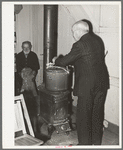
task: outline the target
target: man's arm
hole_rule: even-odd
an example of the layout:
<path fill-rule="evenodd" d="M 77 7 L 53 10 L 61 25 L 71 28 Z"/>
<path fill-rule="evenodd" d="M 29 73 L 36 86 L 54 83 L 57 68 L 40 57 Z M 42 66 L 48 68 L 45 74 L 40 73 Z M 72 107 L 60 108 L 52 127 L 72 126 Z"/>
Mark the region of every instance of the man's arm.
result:
<path fill-rule="evenodd" d="M 37 73 L 40 68 L 39 61 L 37 56 L 36 53 L 33 57 L 33 64 L 32 68 L 36 73 L 37 75 Z"/>
<path fill-rule="evenodd" d="M 75 61 L 81 57 L 81 53 L 82 53 L 80 46 L 79 47 L 78 43 L 74 43 L 76 44 L 73 44 L 73 46 L 70 52 L 61 58 L 58 57 L 57 59 L 56 57 L 55 64 L 56 65 L 64 67 L 68 65 L 73 65 Z"/>
<path fill-rule="evenodd" d="M 39 69 L 40 69 L 39 61 L 36 53 L 33 61 L 34 61 L 33 65 L 34 64 L 33 68 L 33 72 L 32 72 L 34 77 L 33 78 L 34 81 L 36 77 Z"/>
<path fill-rule="evenodd" d="M 19 75 L 21 76 L 21 70 L 24 68 L 22 67 L 22 62 L 21 61 L 23 61 L 22 58 L 20 58 L 20 55 L 17 54 L 17 56 L 16 56 L 16 68 Z M 21 61 L 20 61 L 21 60 Z"/>

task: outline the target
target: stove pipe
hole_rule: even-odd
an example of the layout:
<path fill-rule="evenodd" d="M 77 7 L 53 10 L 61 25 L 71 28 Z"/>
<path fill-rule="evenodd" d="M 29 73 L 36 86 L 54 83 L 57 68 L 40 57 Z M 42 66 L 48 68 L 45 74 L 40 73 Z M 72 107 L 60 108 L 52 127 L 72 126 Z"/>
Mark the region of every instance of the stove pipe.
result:
<path fill-rule="evenodd" d="M 46 64 L 52 62 L 52 58 L 55 56 L 57 56 L 57 32 L 58 16 L 58 5 L 44 5 L 44 51 L 43 68 L 44 68 L 43 71 L 43 83 L 45 83 L 45 78 L 46 78 L 45 76 Z"/>

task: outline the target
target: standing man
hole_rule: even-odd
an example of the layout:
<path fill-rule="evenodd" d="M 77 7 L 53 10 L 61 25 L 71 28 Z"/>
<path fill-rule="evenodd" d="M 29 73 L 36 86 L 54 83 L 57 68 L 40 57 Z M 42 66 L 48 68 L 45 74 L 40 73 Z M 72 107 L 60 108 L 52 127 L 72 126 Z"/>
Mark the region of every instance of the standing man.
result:
<path fill-rule="evenodd" d="M 104 44 L 101 38 L 95 34 L 93 33 L 93 29 L 92 25 L 90 21 L 84 19 L 75 23 L 72 27 L 73 36 L 76 41 L 73 45 L 73 46 L 70 52 L 63 57 L 61 58 L 54 58 L 53 61 L 56 65 L 61 66 L 74 65 L 75 71 L 75 83 L 73 93 L 74 96 L 78 96 L 77 113 L 77 123 L 78 145 L 101 145 L 103 132 L 104 109 L 105 99 L 106 99 L 107 91 L 109 88 L 109 76 L 105 62 L 105 55 L 104 53 L 105 49 Z"/>

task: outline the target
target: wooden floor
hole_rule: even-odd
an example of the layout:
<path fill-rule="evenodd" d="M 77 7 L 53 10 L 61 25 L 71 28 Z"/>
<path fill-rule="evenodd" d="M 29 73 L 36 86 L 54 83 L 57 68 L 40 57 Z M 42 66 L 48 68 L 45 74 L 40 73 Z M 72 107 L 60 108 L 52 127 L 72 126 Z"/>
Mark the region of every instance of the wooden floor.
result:
<path fill-rule="evenodd" d="M 58 134 L 57 135 L 56 131 L 54 131 L 51 137 L 51 139 L 44 143 L 45 144 L 41 146 L 55 146 L 53 145 L 57 146 L 62 145 L 67 146 L 71 144 L 76 145 L 77 145 L 78 141 L 77 138 L 77 134 L 76 129 L 75 131 L 71 131 L 69 135 L 64 134 L 66 133 Z M 119 145 L 119 132 L 118 128 L 111 124 L 107 127 L 109 128 L 104 128 L 104 132 L 102 141 L 102 145 Z M 73 113 L 71 117 L 72 121 L 72 123 L 76 123 L 76 107 L 73 107 L 72 110 Z M 47 136 L 47 128 L 44 124 L 43 128 L 42 126 L 41 129 L 40 133 L 46 134 Z M 45 140 L 44 136 L 41 140 L 45 141 Z"/>
<path fill-rule="evenodd" d="M 114 133 L 109 130 L 107 129 L 109 128 L 105 128 L 103 136 L 102 145 L 119 145 L 119 135 L 118 135 Z"/>
<path fill-rule="evenodd" d="M 77 132 L 75 131 L 71 131 L 69 135 L 64 134 L 66 133 L 58 134 L 54 132 L 52 136 L 51 140 L 47 141 L 44 145 L 50 145 L 52 146 L 57 145 L 63 145 L 67 146 L 71 144 L 73 145 L 77 145 L 78 142 L 77 137 Z M 115 135 L 117 134 L 111 132 L 107 129 L 105 129 L 104 132 L 102 141 L 102 145 L 119 145 L 119 139 L 118 135 Z"/>
<path fill-rule="evenodd" d="M 66 133 L 58 134 L 54 131 L 54 133 L 52 135 L 51 139 L 44 144 L 45 145 L 53 145 L 51 146 L 58 145 L 66 145 L 66 146 L 71 144 L 76 145 L 77 145 L 78 141 L 77 138 L 77 134 L 76 130 L 69 133 L 71 134 L 68 135 L 64 134 Z M 102 145 L 119 145 L 119 135 L 118 130 L 116 130 L 115 126 L 109 125 L 109 127 L 108 128 L 104 128 L 103 138 L 102 141 Z M 74 124 L 76 119 L 75 118 L 76 114 L 75 113 L 75 109 L 74 112 L 72 116 L 72 121 Z"/>
<path fill-rule="evenodd" d="M 78 142 L 77 137 L 77 132 L 75 131 L 73 131 L 69 133 L 69 135 L 64 134 L 66 133 L 58 134 L 55 132 L 53 133 L 51 139 L 44 144 L 45 145 L 53 145 L 51 146 L 58 145 L 66 145 L 66 146 L 71 144 L 76 145 L 77 145 Z M 108 130 L 108 128 L 106 128 L 105 127 L 102 141 L 102 145 L 119 145 L 119 136 L 116 134 Z"/>

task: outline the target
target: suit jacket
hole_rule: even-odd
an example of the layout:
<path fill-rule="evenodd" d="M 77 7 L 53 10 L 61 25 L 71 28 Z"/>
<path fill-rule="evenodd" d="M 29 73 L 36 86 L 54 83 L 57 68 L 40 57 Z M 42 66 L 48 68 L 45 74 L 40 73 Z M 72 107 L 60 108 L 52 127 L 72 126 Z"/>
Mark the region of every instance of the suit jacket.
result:
<path fill-rule="evenodd" d="M 93 33 L 88 33 L 83 36 L 82 36 L 80 40 L 73 44 L 73 46 L 71 50 L 68 54 L 61 58 L 57 58 L 55 62 L 56 65 L 61 66 L 74 65 L 75 71 L 75 83 L 73 93 L 76 96 L 80 96 L 88 91 L 93 91 L 94 89 L 98 89 L 102 90 L 110 88 L 109 87 L 109 76 L 105 62 L 105 57 L 104 50 L 105 50 L 103 41 L 102 40 L 100 37 Z"/>
<path fill-rule="evenodd" d="M 36 74 L 39 69 L 40 68 L 38 58 L 36 54 L 37 53 L 35 53 L 31 51 L 29 52 L 31 53 L 29 53 L 27 58 L 26 59 L 23 51 L 21 51 L 21 52 L 17 54 L 16 63 L 17 68 L 17 72 L 19 72 L 20 73 L 22 69 L 28 67 L 26 68 L 30 68 L 35 71 L 36 71 Z"/>

